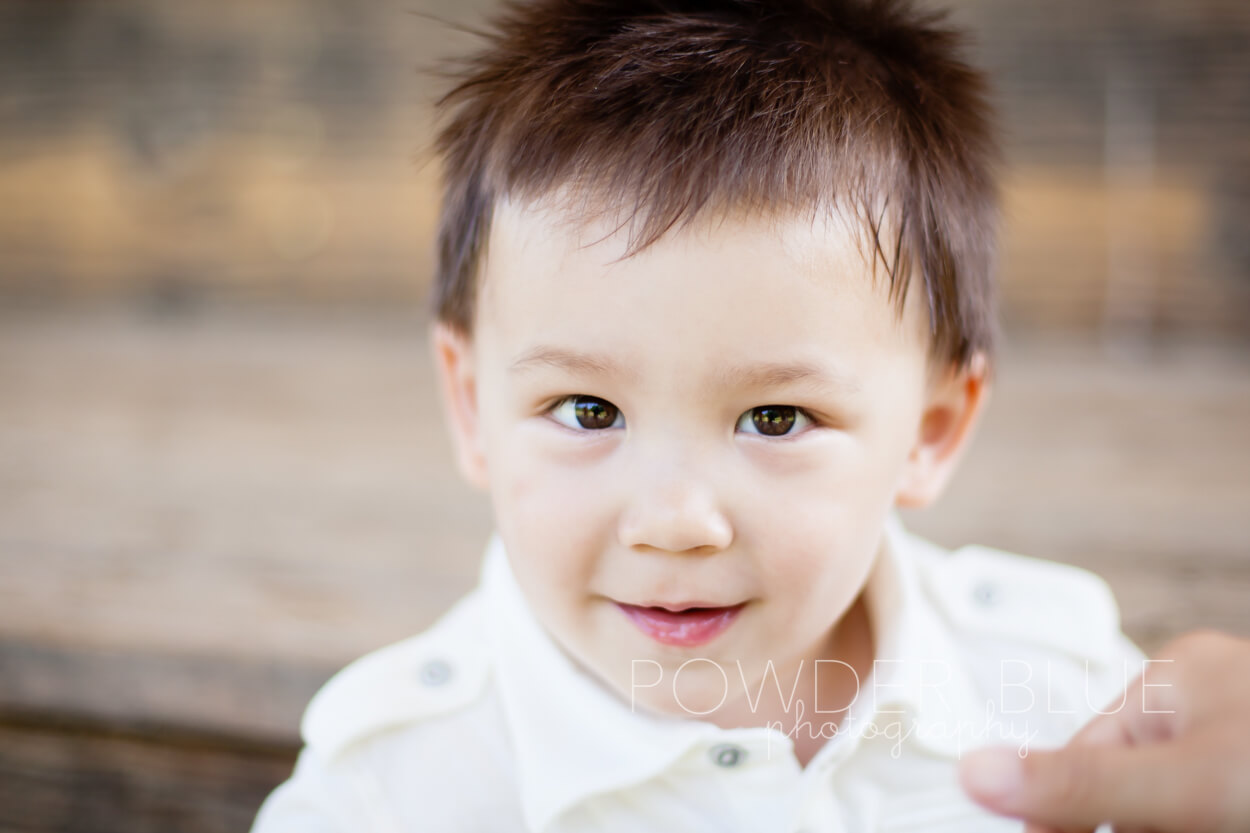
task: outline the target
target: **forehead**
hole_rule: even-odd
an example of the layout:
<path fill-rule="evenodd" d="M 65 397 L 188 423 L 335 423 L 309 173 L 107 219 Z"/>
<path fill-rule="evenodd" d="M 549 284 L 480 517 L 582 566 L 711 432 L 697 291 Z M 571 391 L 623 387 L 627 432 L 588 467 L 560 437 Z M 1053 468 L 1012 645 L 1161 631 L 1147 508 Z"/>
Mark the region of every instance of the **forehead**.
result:
<path fill-rule="evenodd" d="M 482 270 L 475 324 L 475 334 L 515 353 L 532 349 L 536 342 L 564 339 L 598 344 L 640 367 L 649 354 L 676 356 L 761 352 L 817 355 L 826 350 L 885 355 L 927 353 L 928 314 L 914 286 L 901 312 L 889 296 L 887 270 L 871 256 L 872 244 L 860 223 L 832 209 L 789 214 L 705 213 L 636 252 L 631 245 L 630 226 L 608 212 L 591 210 L 574 200 L 547 199 L 540 201 L 502 201 L 496 209 Z"/>

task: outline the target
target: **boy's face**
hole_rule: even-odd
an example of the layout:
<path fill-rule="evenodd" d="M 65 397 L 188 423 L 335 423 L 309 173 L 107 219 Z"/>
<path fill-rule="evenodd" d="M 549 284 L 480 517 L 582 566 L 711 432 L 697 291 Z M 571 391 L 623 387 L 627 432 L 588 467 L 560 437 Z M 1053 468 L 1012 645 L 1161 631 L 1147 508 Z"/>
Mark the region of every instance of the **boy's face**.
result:
<path fill-rule="evenodd" d="M 607 223 L 573 227 L 554 211 L 505 203 L 495 212 L 471 342 L 439 324 L 434 331 L 435 350 L 462 469 L 471 481 L 490 491 L 499 530 L 518 580 L 536 616 L 568 653 L 630 701 L 662 713 L 693 714 L 755 694 L 771 660 L 788 691 L 798 660 L 823 658 L 837 623 L 861 592 L 878 546 L 885 516 L 894 504 L 925 504 L 939 491 L 961 450 L 982 400 L 982 372 L 929 374 L 924 286 L 914 281 L 901 321 L 853 234 L 839 220 L 733 218 L 675 229 L 648 249 L 625 258 L 626 236 Z"/>

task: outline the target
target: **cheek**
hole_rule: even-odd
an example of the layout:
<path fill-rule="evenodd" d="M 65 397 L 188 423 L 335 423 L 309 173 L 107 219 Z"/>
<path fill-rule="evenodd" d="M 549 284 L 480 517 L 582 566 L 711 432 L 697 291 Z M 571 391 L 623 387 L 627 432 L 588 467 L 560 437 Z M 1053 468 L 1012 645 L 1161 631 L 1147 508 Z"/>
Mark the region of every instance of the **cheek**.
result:
<path fill-rule="evenodd" d="M 778 517 L 767 528 L 756 531 L 758 552 L 763 554 L 759 561 L 765 580 L 775 591 L 782 590 L 789 596 L 826 593 L 831 582 L 836 583 L 838 576 L 845 573 L 857 557 L 861 536 L 856 533 L 865 515 L 855 507 L 828 500 L 809 499 L 790 507 L 783 517 Z"/>
<path fill-rule="evenodd" d="M 886 513 L 892 503 L 892 484 L 896 476 L 888 454 L 869 447 L 848 444 L 829 457 L 814 464 L 798 478 L 793 471 L 788 478 L 772 483 L 769 500 L 764 506 L 756 505 L 752 512 L 758 520 L 750 529 L 751 549 L 762 554 L 758 561 L 763 580 L 776 591 L 802 605 L 800 596 L 826 603 L 841 597 L 841 589 L 853 586 L 860 578 L 873 557 Z M 836 617 L 838 609 L 828 611 Z"/>
<path fill-rule="evenodd" d="M 537 455 L 517 455 L 513 464 L 502 476 L 495 497 L 497 515 L 506 515 L 538 534 L 566 539 L 579 537 L 592 528 L 600 526 L 611 504 L 610 481 L 597 477 L 593 471 L 559 464 Z"/>
<path fill-rule="evenodd" d="M 545 599 L 589 586 L 597 561 L 597 554 L 603 550 L 607 501 L 591 478 L 532 455 L 513 454 L 507 466 L 492 469 L 492 494 L 496 521 L 508 551 L 513 557 L 514 570 L 523 586 Z"/>

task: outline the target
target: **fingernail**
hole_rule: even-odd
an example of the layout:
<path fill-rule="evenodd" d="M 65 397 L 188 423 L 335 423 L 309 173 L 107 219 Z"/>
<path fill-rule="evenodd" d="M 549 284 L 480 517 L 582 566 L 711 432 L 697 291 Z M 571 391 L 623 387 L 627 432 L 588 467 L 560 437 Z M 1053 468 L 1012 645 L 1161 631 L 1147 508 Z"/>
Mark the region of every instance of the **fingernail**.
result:
<path fill-rule="evenodd" d="M 1015 748 L 988 748 L 971 752 L 960 764 L 961 779 L 966 791 L 987 799 L 1001 799 L 1006 798 L 1018 792 L 1022 784 L 1022 763 Z"/>

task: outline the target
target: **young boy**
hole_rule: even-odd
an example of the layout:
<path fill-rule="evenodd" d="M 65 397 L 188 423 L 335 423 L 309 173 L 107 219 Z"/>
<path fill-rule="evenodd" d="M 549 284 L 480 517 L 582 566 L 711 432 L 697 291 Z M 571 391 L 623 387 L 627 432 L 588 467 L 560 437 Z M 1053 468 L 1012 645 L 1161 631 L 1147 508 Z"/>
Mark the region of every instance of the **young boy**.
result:
<path fill-rule="evenodd" d="M 970 546 L 950 554 L 904 531 L 892 508 L 931 503 L 951 475 L 986 399 L 993 339 L 994 156 L 980 76 L 957 58 L 953 34 L 903 3 L 874 0 L 538 0 L 513 7 L 445 103 L 451 114 L 440 140 L 446 179 L 432 344 L 461 471 L 491 496 L 496 520 L 478 587 L 428 632 L 360 659 L 319 691 L 303 720 L 305 746 L 293 775 L 262 806 L 255 831 L 813 831 L 1018 829 L 974 807 L 956 787 L 955 766 L 964 749 L 1003 741 L 1027 749 L 1061 742 L 1140 671 L 1136 649 L 1120 634 L 1115 604 L 1099 579 L 1074 569 Z"/>

